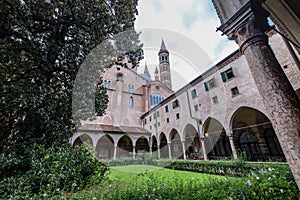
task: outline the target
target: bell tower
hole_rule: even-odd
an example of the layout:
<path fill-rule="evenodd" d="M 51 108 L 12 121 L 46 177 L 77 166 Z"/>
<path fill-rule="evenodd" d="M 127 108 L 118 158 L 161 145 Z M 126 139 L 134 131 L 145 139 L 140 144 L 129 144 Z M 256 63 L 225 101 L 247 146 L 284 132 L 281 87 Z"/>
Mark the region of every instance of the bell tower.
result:
<path fill-rule="evenodd" d="M 159 61 L 160 81 L 165 84 L 168 88 L 172 89 L 171 77 L 170 68 L 169 56 L 169 52 L 166 47 L 163 39 L 162 38 L 161 46 L 159 52 L 158 51 Z"/>

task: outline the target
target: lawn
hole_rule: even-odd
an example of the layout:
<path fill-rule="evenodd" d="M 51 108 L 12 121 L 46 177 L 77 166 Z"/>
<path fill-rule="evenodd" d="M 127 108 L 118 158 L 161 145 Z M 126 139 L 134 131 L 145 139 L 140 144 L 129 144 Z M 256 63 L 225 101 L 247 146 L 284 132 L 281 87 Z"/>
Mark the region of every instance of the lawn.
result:
<path fill-rule="evenodd" d="M 158 177 L 162 177 L 168 180 L 172 180 L 176 178 L 183 180 L 192 180 L 196 179 L 202 182 L 207 181 L 209 177 L 210 178 L 215 177 L 213 178 L 219 177 L 221 176 L 199 173 L 191 172 L 187 171 L 183 171 L 168 169 L 160 167 L 148 165 L 128 165 L 130 166 L 125 166 L 111 167 L 110 170 L 109 178 L 123 184 L 131 183 L 143 180 L 143 174 L 152 175 L 154 175 Z"/>
<path fill-rule="evenodd" d="M 106 179 L 101 185 L 94 186 L 78 193 L 68 194 L 61 197 L 61 199 L 102 200 L 121 200 L 126 199 L 130 200 L 139 199 L 144 199 L 163 200 L 168 199 L 172 200 L 217 199 L 225 199 L 229 200 L 242 199 L 289 199 L 294 200 L 299 193 L 296 189 L 291 187 L 292 184 L 283 177 L 280 176 L 280 172 L 273 171 L 244 177 L 230 177 L 183 171 L 168 169 L 155 166 L 143 165 L 131 165 L 127 166 L 111 167 Z"/>
<path fill-rule="evenodd" d="M 147 165 L 129 165 L 125 166 L 111 167 L 107 176 L 107 180 L 103 184 L 89 188 L 85 190 L 78 193 L 69 194 L 60 198 L 65 199 L 91 199 L 96 198 L 97 200 L 102 199 L 109 199 L 109 197 L 104 197 L 105 194 L 113 193 L 117 191 L 124 190 L 124 191 L 130 187 L 138 187 L 141 185 L 145 186 L 147 182 L 147 186 L 160 185 L 163 187 L 167 187 L 167 183 L 170 185 L 176 182 L 184 183 L 184 185 L 192 181 L 199 183 L 203 183 L 208 181 L 212 178 L 220 178 L 224 179 L 225 177 L 221 176 L 199 173 L 185 171 L 173 170 L 155 166 Z"/>

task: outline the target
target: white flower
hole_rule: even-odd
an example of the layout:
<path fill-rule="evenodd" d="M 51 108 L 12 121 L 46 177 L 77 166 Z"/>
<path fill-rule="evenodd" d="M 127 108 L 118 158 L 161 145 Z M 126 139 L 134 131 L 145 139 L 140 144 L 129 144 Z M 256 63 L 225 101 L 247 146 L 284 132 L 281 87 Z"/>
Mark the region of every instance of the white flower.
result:
<path fill-rule="evenodd" d="M 257 177 L 255 178 L 258 180 L 261 178 Z"/>
<path fill-rule="evenodd" d="M 282 189 L 280 189 L 280 192 L 283 193 L 285 191 Z"/>

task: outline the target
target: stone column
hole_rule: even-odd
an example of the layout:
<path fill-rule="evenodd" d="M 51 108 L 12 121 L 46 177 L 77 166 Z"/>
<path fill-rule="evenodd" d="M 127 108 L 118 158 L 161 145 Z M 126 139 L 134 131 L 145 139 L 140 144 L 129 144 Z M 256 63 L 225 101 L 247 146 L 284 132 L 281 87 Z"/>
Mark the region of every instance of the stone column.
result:
<path fill-rule="evenodd" d="M 186 160 L 186 152 L 185 145 L 185 141 L 182 141 L 183 155 L 184 160 Z"/>
<path fill-rule="evenodd" d="M 234 159 L 238 159 L 237 153 L 236 150 L 233 139 L 233 134 L 231 133 L 228 137 L 229 139 L 232 152 L 233 157 Z"/>
<path fill-rule="evenodd" d="M 171 143 L 166 144 L 168 145 L 169 157 L 169 159 L 172 159 L 171 148 Z"/>
<path fill-rule="evenodd" d="M 203 156 L 205 161 L 208 160 L 207 155 L 206 149 L 205 146 L 205 139 L 207 138 L 204 137 L 202 137 L 200 138 L 202 151 L 203 152 Z"/>
<path fill-rule="evenodd" d="M 158 158 L 159 160 L 161 156 L 160 153 L 160 146 L 161 145 L 157 144 L 157 150 L 158 154 Z"/>
<path fill-rule="evenodd" d="M 253 14 L 246 22 L 236 29 L 235 33 L 237 41 L 248 62 L 252 76 L 263 99 L 264 104 L 268 113 L 273 126 L 280 143 L 294 176 L 294 177 L 300 189 L 300 167 L 299 169 L 300 160 L 300 102 L 286 76 L 269 45 L 267 36 L 258 29 L 255 23 L 255 18 Z"/>
<path fill-rule="evenodd" d="M 133 152 L 132 150 L 133 156 L 133 160 L 136 156 L 136 146 L 133 146 Z"/>
<path fill-rule="evenodd" d="M 114 154 L 113 159 L 115 160 L 117 156 L 117 145 L 114 145 Z"/>
<path fill-rule="evenodd" d="M 269 29 L 267 22 L 268 13 L 261 7 L 261 1 L 250 0 L 236 9 L 231 9 L 231 3 L 236 3 L 240 2 L 239 0 L 223 1 L 212 0 L 216 8 L 218 14 L 223 24 L 218 28 L 231 39 L 236 41 L 240 47 L 241 52 L 244 54 L 249 66 L 252 76 L 261 95 L 269 117 L 289 165 L 300 190 L 300 117 L 300 102 L 294 90 L 281 67 L 268 43 L 268 38 L 265 32 Z M 224 17 L 223 13 L 229 12 L 230 14 Z"/>

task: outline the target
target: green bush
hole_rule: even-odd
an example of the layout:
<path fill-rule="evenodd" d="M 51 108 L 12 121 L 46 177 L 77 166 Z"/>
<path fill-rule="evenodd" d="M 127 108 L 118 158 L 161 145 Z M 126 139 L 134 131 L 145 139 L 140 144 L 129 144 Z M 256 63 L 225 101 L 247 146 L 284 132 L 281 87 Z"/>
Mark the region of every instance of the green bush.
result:
<path fill-rule="evenodd" d="M 241 177 L 211 176 L 206 179 L 196 178 L 187 179 L 181 176 L 177 176 L 176 169 L 173 176 L 166 176 L 153 172 L 141 173 L 133 176 L 135 181 L 125 186 L 116 181 L 113 181 L 106 184 L 90 193 L 81 193 L 67 198 L 74 199 L 121 200 L 125 199 L 136 200 L 140 199 L 143 200 L 166 200 L 170 199 L 175 200 L 213 199 L 228 200 L 239 200 L 243 199 L 260 200 L 270 199 L 275 200 L 280 200 L 284 199 L 289 200 L 297 200 L 300 196 L 296 185 L 294 181 L 289 181 L 279 169 L 271 168 L 267 168 L 269 169 L 253 171 L 249 176 Z"/>
<path fill-rule="evenodd" d="M 225 161 L 211 161 L 189 160 L 153 160 L 152 163 L 157 166 L 165 167 L 177 170 L 191 171 L 196 172 L 213 174 L 220 175 L 241 176 L 245 176 L 249 175 L 252 171 L 256 171 L 262 169 L 275 168 L 279 170 L 292 180 L 293 178 L 292 174 L 287 164 L 277 163 L 250 163 L 239 160 Z"/>
<path fill-rule="evenodd" d="M 48 197 L 68 191 L 78 191 L 84 188 L 101 182 L 104 178 L 107 167 L 94 157 L 94 155 L 90 147 L 86 144 L 72 148 L 68 146 L 58 148 L 52 147 L 46 149 L 41 146 L 35 146 L 30 149 L 29 155 L 30 162 L 29 170 L 22 173 L 16 173 L 12 176 L 1 179 L 0 190 L 1 191 L 0 199 L 21 199 L 34 198 L 38 199 Z M 3 163 L 4 169 L 11 165 L 11 162 L 16 162 L 8 156 L 9 157 L 1 157 L 1 163 Z M 1 172 L 3 172 L 3 168 L 1 165 Z"/>

